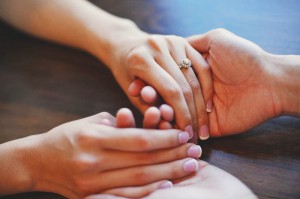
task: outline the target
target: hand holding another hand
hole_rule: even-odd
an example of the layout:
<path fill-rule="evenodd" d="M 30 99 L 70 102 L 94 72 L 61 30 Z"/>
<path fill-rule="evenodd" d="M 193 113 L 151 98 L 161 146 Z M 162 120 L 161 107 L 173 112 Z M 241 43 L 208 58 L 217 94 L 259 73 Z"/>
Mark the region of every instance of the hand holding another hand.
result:
<path fill-rule="evenodd" d="M 135 106 L 143 112 L 152 105 L 147 103 L 128 92 L 128 88 L 134 79 L 139 79 L 153 87 L 159 94 L 164 101 L 173 108 L 175 112 L 176 124 L 179 129 L 185 130 L 196 135 L 199 132 L 204 129 L 208 130 L 207 104 L 211 105 L 212 91 L 212 81 L 209 67 L 201 55 L 189 45 L 187 41 L 183 38 L 175 36 L 152 35 L 137 33 L 133 31 L 131 35 L 122 40 L 122 36 L 116 40 L 116 45 L 112 49 L 116 49 L 112 54 L 111 60 L 116 60 L 110 62 L 112 71 L 118 82 Z M 182 59 L 189 58 L 193 64 L 193 68 L 187 68 L 180 69 L 178 65 Z M 194 142 L 197 142 L 197 136 L 194 136 Z"/>
<path fill-rule="evenodd" d="M 117 114 L 117 119 L 107 113 L 102 113 L 86 118 L 64 124 L 53 129 L 46 133 L 26 138 L 23 142 L 28 144 L 24 159 L 26 169 L 31 180 L 31 186 L 29 191 L 46 191 L 58 193 L 69 198 L 82 198 L 88 195 L 110 190 L 110 193 L 120 192 L 114 188 L 121 187 L 141 186 L 141 188 L 129 193 L 122 191 L 123 196 L 130 197 L 141 196 L 160 188 L 170 187 L 172 184 L 169 180 L 180 178 L 194 173 L 198 168 L 198 163 L 192 158 L 198 158 L 201 154 L 201 148 L 190 143 L 185 144 L 189 139 L 188 133 L 178 130 L 159 130 L 128 128 L 129 127 L 135 127 L 133 115 L 128 109 L 121 109 Z M 154 108 L 146 111 L 145 116 L 144 125 L 150 128 L 157 126 L 153 120 L 159 121 L 161 112 Z"/>
<path fill-rule="evenodd" d="M 234 134 L 242 132 L 278 115 L 282 114 L 284 110 L 289 108 L 289 112 L 297 112 L 297 96 L 295 100 L 285 100 L 286 96 L 293 96 L 297 95 L 297 91 L 292 94 L 287 92 L 290 88 L 284 88 L 282 84 L 287 85 L 289 80 L 285 78 L 296 76 L 286 74 L 289 69 L 283 69 L 274 63 L 276 57 L 263 51 L 260 47 L 253 43 L 222 29 L 218 29 L 209 32 L 203 35 L 193 36 L 187 39 L 196 50 L 202 54 L 209 65 L 211 70 L 213 82 L 213 109 L 208 113 L 209 123 L 209 131 L 211 136 L 222 136 Z M 135 92 L 130 92 L 132 96 L 139 94 L 145 98 L 143 91 L 147 87 L 151 87 L 152 91 L 148 95 L 144 101 L 151 102 L 160 97 L 151 86 L 146 86 L 146 83 L 140 83 L 141 80 L 135 80 L 130 87 L 135 87 Z M 199 136 L 204 135 L 200 132 Z M 296 107 L 293 111 L 292 107 Z"/>

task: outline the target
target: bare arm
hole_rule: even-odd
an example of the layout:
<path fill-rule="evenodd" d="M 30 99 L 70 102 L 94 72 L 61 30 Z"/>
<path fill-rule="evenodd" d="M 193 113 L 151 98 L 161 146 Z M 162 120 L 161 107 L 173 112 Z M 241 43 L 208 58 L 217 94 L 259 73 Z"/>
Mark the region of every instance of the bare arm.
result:
<path fill-rule="evenodd" d="M 208 65 L 201 55 L 191 47 L 185 39 L 177 36 L 153 35 L 148 34 L 140 30 L 132 21 L 114 16 L 104 11 L 85 0 L 27 0 L 26 3 L 20 3 L 15 0 L 4 0 L 0 2 L 0 17 L 17 28 L 39 37 L 64 44 L 70 46 L 82 49 L 94 55 L 105 63 L 113 73 L 116 79 L 134 105 L 143 112 L 150 106 L 139 99 L 139 96 L 132 96 L 128 94 L 128 89 L 130 84 L 134 79 L 139 78 L 155 88 L 162 97 L 165 102 L 174 108 L 176 124 L 182 130 L 187 130 L 193 135 L 202 128 L 208 125 L 208 116 L 206 110 L 207 104 L 210 104 L 212 96 L 212 79 Z M 178 63 L 187 56 L 193 63 L 193 68 L 186 70 L 179 70 Z"/>
<path fill-rule="evenodd" d="M 27 0 L 26 3 L 20 3 L 15 0 L 3 0 L 0 5 L 0 17 L 5 21 L 21 30 L 39 37 L 71 46 L 89 51 L 98 52 L 94 53 L 109 65 L 109 61 L 107 51 L 109 47 L 109 43 L 119 38 L 115 34 L 126 33 L 123 31 L 135 31 L 136 33 L 143 34 L 135 25 L 134 23 L 129 20 L 117 17 L 106 12 L 86 1 L 80 0 L 51 0 L 47 1 L 41 0 Z"/>
<path fill-rule="evenodd" d="M 270 65 L 270 73 L 273 74 L 274 82 L 277 82 L 278 87 L 277 88 L 278 95 L 280 99 L 281 103 L 281 115 L 287 115 L 296 116 L 300 117 L 300 55 L 276 55 L 268 54 L 268 58 Z"/>

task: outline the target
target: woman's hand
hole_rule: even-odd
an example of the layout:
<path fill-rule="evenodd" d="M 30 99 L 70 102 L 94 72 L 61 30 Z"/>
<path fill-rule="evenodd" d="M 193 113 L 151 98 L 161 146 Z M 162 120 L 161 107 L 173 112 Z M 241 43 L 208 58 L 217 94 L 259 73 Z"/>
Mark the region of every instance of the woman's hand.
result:
<path fill-rule="evenodd" d="M 175 36 L 150 35 L 146 34 L 136 33 L 133 30 L 130 37 L 125 37 L 122 41 L 122 36 L 116 39 L 110 58 L 108 62 L 115 77 L 132 102 L 143 112 L 151 106 L 136 96 L 129 94 L 128 88 L 134 79 L 139 79 L 155 88 L 163 100 L 175 110 L 175 122 L 179 128 L 187 131 L 191 134 L 206 129 L 208 125 L 207 103 L 211 109 L 212 85 L 212 81 L 209 67 L 201 55 L 190 46 L 185 39 Z M 185 69 L 180 69 L 178 63 L 185 58 L 189 58 L 192 63 L 192 67 Z"/>
<path fill-rule="evenodd" d="M 199 168 L 194 158 L 200 157 L 201 151 L 200 147 L 195 148 L 193 144 L 185 144 L 189 138 L 188 133 L 177 130 L 157 130 L 126 128 L 114 128 L 113 125 L 122 126 L 128 125 L 134 126 L 134 118 L 123 109 L 118 114 L 117 120 L 107 113 L 102 113 L 86 118 L 64 124 L 53 129 L 47 133 L 24 138 L 22 141 L 27 147 L 21 162 L 31 180 L 29 189 L 23 191 L 45 191 L 54 192 L 65 196 L 69 198 L 81 198 L 88 195 L 98 193 L 111 188 L 127 186 L 138 186 L 147 184 L 151 184 L 157 188 L 164 188 L 165 184 L 170 185 L 165 179 L 174 179 L 184 177 L 194 172 Z M 122 119 L 127 114 L 127 121 Z M 151 126 L 151 122 L 145 122 L 147 125 Z"/>
<path fill-rule="evenodd" d="M 218 199 L 222 198 L 229 199 L 233 198 L 254 199 L 258 198 L 251 192 L 251 190 L 235 177 L 224 171 L 203 161 L 198 161 L 200 169 L 194 175 L 178 180 L 174 182 L 174 187 L 167 189 L 161 189 L 156 191 L 145 197 L 141 197 L 144 199 L 160 199 L 164 198 L 181 199 L 185 199 L 189 198 L 196 199 Z M 87 199 L 127 199 L 119 195 L 103 194 L 98 195 L 94 195 L 86 198 Z M 132 188 L 132 190 L 124 189 L 123 192 L 134 192 L 139 188 Z"/>

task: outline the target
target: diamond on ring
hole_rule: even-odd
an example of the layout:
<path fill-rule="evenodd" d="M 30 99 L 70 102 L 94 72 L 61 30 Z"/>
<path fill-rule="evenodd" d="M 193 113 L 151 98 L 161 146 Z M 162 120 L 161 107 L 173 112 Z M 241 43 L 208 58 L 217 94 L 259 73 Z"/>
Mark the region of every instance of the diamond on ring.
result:
<path fill-rule="evenodd" d="M 179 66 L 180 70 L 182 68 L 189 69 L 187 68 L 191 67 L 192 64 L 191 61 L 187 58 L 183 59 L 179 62 Z"/>

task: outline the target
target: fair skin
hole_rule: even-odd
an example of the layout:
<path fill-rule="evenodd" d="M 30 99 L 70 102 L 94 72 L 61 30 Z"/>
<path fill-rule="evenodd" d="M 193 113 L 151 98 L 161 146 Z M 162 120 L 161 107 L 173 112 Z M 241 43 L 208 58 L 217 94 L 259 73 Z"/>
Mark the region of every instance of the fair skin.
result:
<path fill-rule="evenodd" d="M 151 106 L 128 94 L 128 88 L 131 82 L 135 79 L 140 79 L 154 87 L 167 104 L 174 108 L 177 127 L 190 133 L 191 137 L 196 132 L 201 132 L 201 138 L 205 139 L 208 134 L 208 121 L 207 110 L 211 110 L 212 88 L 212 80 L 208 64 L 198 52 L 192 48 L 184 38 L 175 36 L 153 35 L 141 31 L 132 21 L 114 16 L 104 11 L 85 0 L 50 0 L 46 1 L 42 0 L 28 0 L 21 5 L 13 0 L 2 0 L 0 8 L 0 17 L 17 28 L 36 36 L 53 41 L 84 50 L 92 54 L 104 62 L 112 72 L 118 82 L 134 105 L 143 112 Z M 180 70 L 178 64 L 182 59 L 188 57 L 193 62 L 193 69 Z M 194 142 L 197 142 L 197 136 L 194 136 Z"/>
<path fill-rule="evenodd" d="M 219 198 L 228 199 L 234 198 L 249 199 L 258 199 L 243 183 L 233 176 L 226 172 L 203 161 L 198 161 L 200 168 L 196 174 L 188 178 L 175 182 L 174 187 L 168 189 L 164 189 L 158 190 L 144 197 L 137 197 L 135 198 L 148 199 L 159 199 L 163 198 L 182 199 L 192 198 L 193 199 L 221 199 Z M 130 199 L 122 196 L 107 194 L 99 194 L 97 195 L 92 195 L 84 199 Z M 119 193 L 130 192 L 135 190 L 122 189 L 124 190 L 119 190 Z"/>
<path fill-rule="evenodd" d="M 204 56 L 212 71 L 214 89 L 213 98 L 213 109 L 209 116 L 210 136 L 223 136 L 230 135 L 242 132 L 264 122 L 269 119 L 282 115 L 300 116 L 300 56 L 292 55 L 274 55 L 266 52 L 255 44 L 222 29 L 217 29 L 202 35 L 195 36 L 188 38 L 189 43 Z M 152 88 L 151 95 L 147 95 L 147 101 L 154 103 L 158 96 Z M 135 87 L 137 93 L 144 89 L 134 80 L 132 87 Z"/>
<path fill-rule="evenodd" d="M 265 52 L 252 42 L 245 40 L 223 29 L 212 31 L 202 35 L 189 38 L 190 43 L 205 56 L 212 70 L 214 82 L 214 99 L 213 97 L 214 108 L 210 115 L 210 121 L 212 136 L 230 135 L 250 128 L 270 118 L 280 115 L 287 115 L 300 116 L 300 82 L 299 78 L 300 72 L 300 60 L 299 56 L 282 56 L 272 55 Z M 187 178 L 181 181 L 175 181 L 174 188 L 156 191 L 148 196 L 144 197 L 145 199 L 168 198 L 182 199 L 189 198 L 256 198 L 251 191 L 235 178 L 227 173 L 202 161 L 199 162 L 200 168 L 196 175 Z M 146 84 L 137 82 L 141 80 L 136 80 L 132 83 L 130 92 L 134 94 L 150 104 L 156 103 L 159 97 L 153 88 L 148 88 L 144 90 Z M 114 195 L 95 195 L 86 199 L 124 199 L 124 197 L 119 197 L 123 191 L 118 190 L 121 192 Z"/>
<path fill-rule="evenodd" d="M 191 198 L 204 199 L 209 198 L 213 199 L 226 198 L 230 199 L 232 198 L 253 199 L 257 198 L 243 183 L 233 176 L 220 169 L 209 164 L 203 161 L 198 161 L 199 166 L 199 170 L 195 174 L 173 181 L 174 185 L 168 189 L 161 190 L 155 189 L 152 184 L 139 187 L 124 187 L 108 190 L 99 194 L 89 196 L 84 199 L 123 199 L 132 198 L 155 199 L 167 198 L 182 199 Z M 162 115 L 158 109 L 153 108 L 151 114 L 153 118 L 158 118 Z M 170 112 L 168 113 L 163 113 L 166 115 L 172 116 Z M 158 126 L 153 123 L 153 127 Z M 123 116 L 126 117 L 129 119 L 128 116 Z M 133 117 L 130 118 L 133 120 Z"/>
<path fill-rule="evenodd" d="M 39 191 L 54 192 L 69 198 L 79 199 L 89 195 L 109 190 L 107 193 L 114 193 L 118 187 L 144 186 L 138 194 L 146 194 L 155 190 L 172 186 L 169 180 L 181 178 L 191 174 L 198 170 L 198 162 L 194 159 L 201 156 L 201 147 L 187 142 L 189 138 L 188 133 L 177 130 L 165 130 L 135 129 L 132 113 L 127 109 L 121 109 L 117 114 L 116 119 L 107 113 L 102 113 L 86 118 L 60 125 L 46 133 L 35 135 L 5 143 L 0 145 L 1 164 L 0 177 L 0 195 L 4 195 L 22 192 Z M 156 108 L 152 108 L 145 112 L 144 125 L 150 128 L 154 128 L 153 120 L 159 121 L 161 115 L 168 115 L 168 113 L 162 113 Z M 121 196 L 131 197 L 131 194 Z"/>

